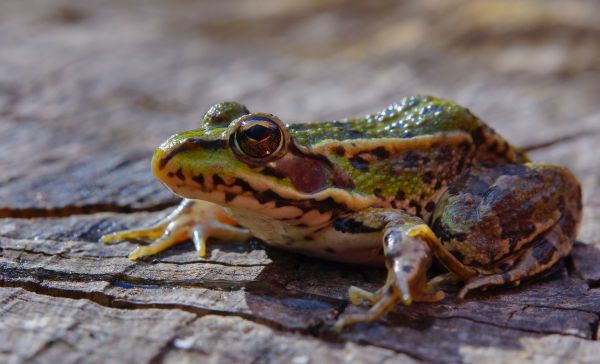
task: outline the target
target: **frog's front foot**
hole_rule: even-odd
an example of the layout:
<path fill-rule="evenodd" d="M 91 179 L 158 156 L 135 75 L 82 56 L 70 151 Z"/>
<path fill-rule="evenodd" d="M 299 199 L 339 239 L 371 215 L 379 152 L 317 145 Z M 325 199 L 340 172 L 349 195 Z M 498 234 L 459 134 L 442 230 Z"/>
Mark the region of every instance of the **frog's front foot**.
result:
<path fill-rule="evenodd" d="M 383 316 L 397 304 L 401 302 L 409 306 L 413 301 L 426 302 L 435 302 L 443 299 L 445 294 L 434 287 L 440 283 L 439 278 L 431 282 L 427 282 L 426 273 L 431 263 L 432 253 L 427 240 L 435 237 L 427 225 L 423 224 L 418 218 L 399 213 L 387 215 L 388 222 L 384 234 L 384 251 L 388 273 L 384 286 L 375 292 L 371 293 L 354 286 L 349 288 L 349 296 L 352 304 L 358 304 L 364 301 L 372 305 L 368 312 L 344 317 L 338 320 L 334 325 L 334 330 L 341 331 L 345 326 L 361 322 L 371 322 Z"/>
<path fill-rule="evenodd" d="M 247 240 L 251 236 L 247 229 L 239 227 L 236 223 L 225 215 L 221 207 L 210 202 L 191 200 L 183 200 L 177 209 L 156 224 L 147 228 L 120 231 L 102 236 L 101 241 L 105 243 L 126 239 L 151 239 L 155 241 L 146 246 L 139 246 L 128 255 L 130 259 L 135 260 L 142 257 L 154 255 L 166 250 L 174 245 L 185 241 L 191 238 L 200 257 L 204 257 L 206 253 L 206 241 L 209 237 L 213 237 L 231 240 Z"/>

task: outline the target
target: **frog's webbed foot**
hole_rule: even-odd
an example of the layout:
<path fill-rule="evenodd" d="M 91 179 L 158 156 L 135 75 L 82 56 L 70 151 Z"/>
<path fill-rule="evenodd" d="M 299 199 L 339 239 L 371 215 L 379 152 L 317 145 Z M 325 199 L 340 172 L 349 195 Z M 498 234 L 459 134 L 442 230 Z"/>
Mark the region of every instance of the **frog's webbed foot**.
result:
<path fill-rule="evenodd" d="M 127 230 L 117 232 L 102 236 L 101 241 L 105 243 L 126 239 L 151 239 L 155 241 L 146 246 L 139 246 L 129 254 L 129 258 L 133 260 L 146 256 L 154 255 L 166 250 L 174 245 L 185 241 L 191 238 L 193 241 L 199 256 L 204 257 L 206 253 L 206 240 L 210 237 L 232 240 L 246 240 L 251 236 L 247 229 L 237 226 L 234 221 L 225 216 L 220 206 L 204 201 L 183 200 L 177 209 L 162 220 L 148 228 Z"/>
<path fill-rule="evenodd" d="M 356 287 L 351 287 L 348 292 L 352 303 L 357 304 L 364 301 L 373 305 L 367 313 L 348 316 L 340 319 L 334 324 L 334 330 L 339 331 L 345 326 L 356 323 L 373 321 L 389 312 L 396 304 L 401 302 L 409 306 L 413 301 L 426 302 L 435 302 L 443 299 L 445 295 L 426 280 L 426 274 L 432 259 L 432 253 L 427 240 L 435 237 L 429 228 L 418 218 L 410 216 L 400 212 L 388 212 L 385 217 L 386 223 L 384 233 L 384 251 L 388 273 L 384 286 L 375 292 L 371 293 Z"/>

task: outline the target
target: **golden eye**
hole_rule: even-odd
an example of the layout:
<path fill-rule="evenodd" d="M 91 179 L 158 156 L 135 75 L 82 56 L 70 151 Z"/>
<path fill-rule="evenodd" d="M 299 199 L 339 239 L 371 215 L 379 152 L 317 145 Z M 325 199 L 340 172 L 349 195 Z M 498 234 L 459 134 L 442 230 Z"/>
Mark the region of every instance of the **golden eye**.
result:
<path fill-rule="evenodd" d="M 284 143 L 284 137 L 280 126 L 273 120 L 265 116 L 253 116 L 241 122 L 235 134 L 235 143 L 240 152 L 252 158 L 264 158 L 272 155 L 280 151 Z"/>

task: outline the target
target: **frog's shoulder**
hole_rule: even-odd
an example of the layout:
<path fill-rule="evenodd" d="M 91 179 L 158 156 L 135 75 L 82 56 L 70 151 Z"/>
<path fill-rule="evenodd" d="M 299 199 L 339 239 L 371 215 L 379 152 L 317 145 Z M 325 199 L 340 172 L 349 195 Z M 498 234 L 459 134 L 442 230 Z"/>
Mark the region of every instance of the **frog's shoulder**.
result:
<path fill-rule="evenodd" d="M 358 118 L 328 121 L 292 124 L 288 125 L 289 132 L 297 143 L 309 147 L 319 144 L 333 141 L 372 140 L 384 138 L 407 139 L 422 136 L 430 136 L 442 133 L 464 132 L 472 133 L 479 129 L 488 129 L 484 123 L 467 109 L 447 100 L 428 96 L 412 96 L 407 97 L 377 113 Z"/>

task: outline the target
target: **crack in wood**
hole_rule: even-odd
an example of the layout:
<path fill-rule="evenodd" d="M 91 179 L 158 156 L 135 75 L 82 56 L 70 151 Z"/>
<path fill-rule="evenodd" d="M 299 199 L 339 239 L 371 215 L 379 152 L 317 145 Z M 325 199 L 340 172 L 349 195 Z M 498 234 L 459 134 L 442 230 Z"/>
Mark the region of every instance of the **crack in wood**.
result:
<path fill-rule="evenodd" d="M 125 205 L 118 205 L 109 203 L 105 204 L 94 204 L 78 206 L 68 206 L 44 209 L 46 208 L 0 208 L 0 218 L 45 218 L 66 217 L 74 215 L 86 215 L 105 212 L 127 213 L 144 212 L 153 212 L 163 210 L 170 207 L 176 206 L 179 202 L 163 202 L 152 205 L 139 208 Z"/>
<path fill-rule="evenodd" d="M 87 292 L 71 289 L 58 288 L 45 286 L 38 282 L 29 281 L 17 281 L 0 278 L 0 287 L 21 288 L 30 292 L 47 296 L 78 300 L 85 299 L 104 307 L 128 310 L 161 309 L 170 310 L 179 310 L 191 313 L 199 317 L 207 315 L 230 316 L 242 318 L 258 324 L 260 324 L 279 331 L 290 332 L 298 332 L 314 336 L 315 329 L 311 325 L 304 329 L 291 329 L 276 321 L 252 315 L 247 313 L 222 310 L 215 310 L 182 304 L 172 303 L 144 303 L 120 299 L 114 297 L 99 291 Z"/>
<path fill-rule="evenodd" d="M 154 264 L 161 264 L 177 266 L 181 266 L 202 264 L 226 267 L 238 267 L 247 268 L 268 266 L 269 263 L 257 263 L 253 264 L 235 263 L 230 263 L 221 261 L 211 260 L 184 261 L 180 262 L 160 259 L 159 258 L 155 258 L 150 261 Z M 0 256 L 4 250 L 17 252 L 21 252 L 33 255 L 40 255 L 48 257 L 59 257 L 62 259 L 68 259 L 89 258 L 98 260 L 101 259 L 123 259 L 124 255 L 94 255 L 80 254 L 75 257 L 67 255 L 67 252 L 57 253 L 49 253 L 42 251 L 27 249 L 18 249 L 7 247 L 0 247 Z M 0 234 L 0 238 L 7 237 Z"/>
<path fill-rule="evenodd" d="M 462 319 L 473 322 L 485 325 L 496 327 L 502 329 L 513 330 L 517 331 L 530 333 L 535 334 L 555 334 L 563 336 L 569 336 L 579 338 L 584 340 L 593 341 L 597 340 L 592 336 L 588 338 L 584 336 L 567 333 L 561 331 L 553 330 L 535 330 L 523 328 L 521 327 L 517 328 L 488 321 L 479 320 L 472 317 L 461 315 L 451 315 L 453 316 L 439 317 L 436 316 L 437 319 L 445 320 L 450 319 Z M 522 311 L 526 309 L 528 306 L 533 307 L 541 307 L 539 306 L 531 305 L 527 305 L 522 308 Z M 593 324 L 598 325 L 596 320 Z M 507 321 L 510 321 L 510 317 Z"/>

